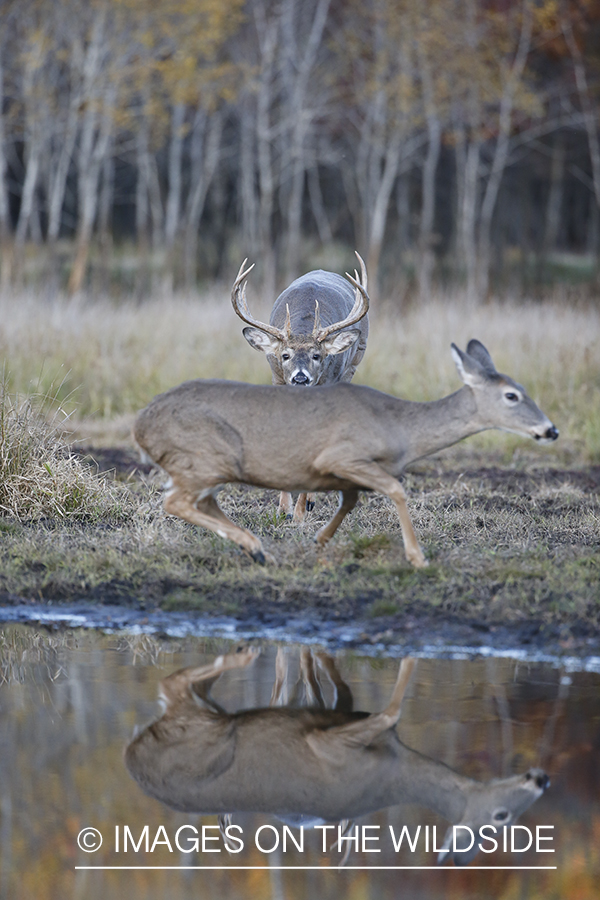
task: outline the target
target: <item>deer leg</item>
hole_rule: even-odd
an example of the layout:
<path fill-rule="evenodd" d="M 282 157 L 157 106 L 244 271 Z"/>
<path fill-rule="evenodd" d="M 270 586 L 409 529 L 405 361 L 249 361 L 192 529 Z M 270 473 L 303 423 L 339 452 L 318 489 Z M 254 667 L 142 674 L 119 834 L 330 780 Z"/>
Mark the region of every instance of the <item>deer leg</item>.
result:
<path fill-rule="evenodd" d="M 340 492 L 340 501 L 338 509 L 332 518 L 327 524 L 317 531 L 314 538 L 315 542 L 324 545 L 333 536 L 345 517 L 355 506 L 358 498 L 358 490 L 352 489 L 352 490 Z"/>
<path fill-rule="evenodd" d="M 352 463 L 345 466 L 335 465 L 333 472 L 341 478 L 352 481 L 363 488 L 368 488 L 389 497 L 395 504 L 400 522 L 406 556 L 408 561 L 415 567 L 424 567 L 428 564 L 419 545 L 408 511 L 406 494 L 400 482 L 375 463 Z M 336 521 L 341 508 L 329 524 L 320 530 L 314 538 L 320 543 L 325 543 L 334 533 L 341 521 Z"/>
<path fill-rule="evenodd" d="M 339 746 L 340 738 L 348 746 L 368 746 L 381 734 L 395 726 L 400 717 L 402 702 L 416 664 L 414 659 L 407 657 L 402 661 L 390 702 L 383 712 L 373 714 L 365 718 L 318 732 L 314 732 L 308 736 L 307 740 L 314 751 L 321 756 L 328 756 L 335 746 Z"/>
<path fill-rule="evenodd" d="M 307 493 L 300 493 L 296 501 L 294 508 L 293 518 L 295 522 L 303 522 L 306 516 L 307 504 Z"/>
<path fill-rule="evenodd" d="M 393 493 L 388 493 L 395 505 L 399 516 L 405 552 L 408 561 L 415 567 L 419 568 L 428 566 L 428 562 L 424 556 L 417 539 L 408 510 L 406 493 L 400 483 L 396 482 Z"/>
<path fill-rule="evenodd" d="M 310 649 L 303 647 L 301 651 L 301 655 L 300 659 L 302 679 L 305 685 L 307 704 L 309 706 L 316 706 L 322 709 L 326 708 L 321 688 L 315 672 L 314 658 Z"/>
<path fill-rule="evenodd" d="M 277 651 L 275 667 L 275 680 L 269 704 L 269 706 L 286 706 L 288 698 L 287 695 L 288 657 L 287 652 L 279 646 Z"/>
<path fill-rule="evenodd" d="M 361 721 L 349 723 L 338 728 L 338 733 L 343 734 L 344 738 L 349 738 L 351 743 L 366 746 L 372 742 L 378 735 L 397 724 L 401 713 L 401 705 L 417 661 L 408 657 L 402 660 L 397 678 L 389 704 L 382 712 L 373 714 Z"/>
<path fill-rule="evenodd" d="M 295 522 L 300 522 L 304 521 L 307 512 L 313 511 L 315 504 L 315 495 L 308 493 L 300 493 L 297 499 L 294 509 L 293 518 Z"/>
<path fill-rule="evenodd" d="M 218 534 L 235 542 L 254 560 L 262 564 L 268 560 L 264 551 L 260 540 L 249 531 L 238 526 L 222 512 L 212 493 L 194 501 L 190 493 L 176 486 L 166 494 L 163 505 L 166 512 L 181 518 L 193 524 L 200 525 Z"/>
<path fill-rule="evenodd" d="M 307 493 L 300 493 L 298 496 L 294 507 L 293 518 L 295 522 L 300 522 L 304 521 L 306 515 L 307 499 Z"/>
<path fill-rule="evenodd" d="M 353 697 L 350 688 L 342 678 L 338 670 L 334 659 L 329 654 L 322 652 L 317 652 L 315 655 L 319 665 L 326 673 L 328 677 L 335 689 L 335 699 L 333 708 L 338 711 L 347 712 L 352 712 L 353 708 Z"/>
<path fill-rule="evenodd" d="M 212 663 L 202 666 L 192 666 L 181 669 L 168 676 L 160 682 L 159 691 L 159 696 L 166 705 L 167 710 L 174 704 L 188 698 L 191 690 L 211 706 L 212 702 L 207 696 L 210 688 L 223 672 L 232 669 L 246 667 L 254 662 L 260 651 L 248 647 L 242 649 L 238 652 L 217 657 Z"/>
<path fill-rule="evenodd" d="M 291 519 L 294 514 L 293 498 L 291 493 L 287 492 L 281 492 L 279 498 L 278 510 L 280 514 L 285 515 L 285 517 Z"/>

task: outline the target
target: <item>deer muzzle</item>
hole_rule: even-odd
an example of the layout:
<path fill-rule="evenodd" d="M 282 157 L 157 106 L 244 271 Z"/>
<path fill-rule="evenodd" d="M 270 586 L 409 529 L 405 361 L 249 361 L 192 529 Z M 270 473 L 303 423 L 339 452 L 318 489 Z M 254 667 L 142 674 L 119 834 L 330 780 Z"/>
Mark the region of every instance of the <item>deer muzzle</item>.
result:
<path fill-rule="evenodd" d="M 542 443 L 552 442 L 556 440 L 559 436 L 559 430 L 552 424 L 541 434 L 535 434 L 534 436 L 536 440 Z"/>
<path fill-rule="evenodd" d="M 305 386 L 310 386 L 312 378 L 305 372 L 299 369 L 293 376 L 290 383 L 294 385 Z"/>

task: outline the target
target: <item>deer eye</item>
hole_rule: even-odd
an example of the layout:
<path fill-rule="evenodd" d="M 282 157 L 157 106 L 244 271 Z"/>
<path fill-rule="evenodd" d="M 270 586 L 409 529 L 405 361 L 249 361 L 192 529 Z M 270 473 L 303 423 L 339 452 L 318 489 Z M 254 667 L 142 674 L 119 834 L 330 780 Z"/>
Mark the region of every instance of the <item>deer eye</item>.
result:
<path fill-rule="evenodd" d="M 520 398 L 518 394 L 512 391 L 508 391 L 504 393 L 504 399 L 512 404 L 519 402 Z"/>
<path fill-rule="evenodd" d="M 506 809 L 499 809 L 494 812 L 493 817 L 494 821 L 498 822 L 502 822 L 506 821 L 509 817 L 509 811 Z"/>
<path fill-rule="evenodd" d="M 283 359 L 281 360 L 288 361 L 290 358 L 290 354 L 288 353 L 283 353 L 281 358 Z"/>
<path fill-rule="evenodd" d="M 316 361 L 320 360 L 320 354 L 316 353 L 312 355 L 312 359 Z"/>

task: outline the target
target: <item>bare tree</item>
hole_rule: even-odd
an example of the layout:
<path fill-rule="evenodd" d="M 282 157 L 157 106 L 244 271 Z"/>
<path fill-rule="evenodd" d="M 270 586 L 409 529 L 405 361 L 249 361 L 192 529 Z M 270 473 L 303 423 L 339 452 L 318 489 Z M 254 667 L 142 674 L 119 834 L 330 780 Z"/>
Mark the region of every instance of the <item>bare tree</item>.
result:
<path fill-rule="evenodd" d="M 12 275 L 12 246 L 10 230 L 10 221 L 9 200 L 7 178 L 8 171 L 6 151 L 7 139 L 4 114 L 0 104 L 0 254 L 0 284 L 3 289 L 7 288 L 11 281 Z M 5 64 L 4 60 L 5 46 L 0 35 L 0 99 L 4 97 L 4 80 Z M 6 33 L 1 27 L 0 34 Z"/>
<path fill-rule="evenodd" d="M 307 165 L 306 142 L 310 133 L 322 99 L 317 97 L 314 70 L 323 36 L 330 0 L 317 0 L 313 15 L 308 17 L 304 6 L 300 7 L 294 0 L 284 0 L 282 7 L 282 70 L 285 89 L 285 106 L 286 112 L 285 137 L 281 144 L 284 157 L 282 180 L 282 187 L 287 187 L 288 200 L 286 210 L 287 241 L 286 252 L 286 281 L 291 281 L 298 273 L 301 227 L 302 204 L 305 188 L 305 177 Z M 304 35 L 302 26 L 307 21 L 311 22 L 309 32 Z M 308 92 L 311 75 L 313 77 L 310 98 Z"/>
<path fill-rule="evenodd" d="M 100 172 L 110 144 L 116 98 L 116 84 L 109 76 L 108 70 L 110 45 L 107 29 L 108 12 L 106 6 L 96 8 L 91 24 L 90 38 L 81 62 L 82 100 L 85 108 L 81 122 L 77 155 L 78 195 L 78 219 L 76 243 L 76 254 L 68 284 L 69 294 L 80 290 L 83 284 L 89 256 L 91 238 L 97 210 Z"/>

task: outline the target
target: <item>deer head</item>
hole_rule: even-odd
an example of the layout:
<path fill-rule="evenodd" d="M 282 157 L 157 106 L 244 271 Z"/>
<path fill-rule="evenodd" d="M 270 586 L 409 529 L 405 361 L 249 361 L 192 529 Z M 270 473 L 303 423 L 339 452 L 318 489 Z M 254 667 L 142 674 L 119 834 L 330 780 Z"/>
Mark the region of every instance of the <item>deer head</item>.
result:
<path fill-rule="evenodd" d="M 361 269 L 361 277 L 355 269 L 354 275 L 345 274 L 355 289 L 354 304 L 348 313 L 344 302 L 347 298 L 343 289 L 346 283 L 333 273 L 313 272 L 298 279 L 284 291 L 276 301 L 270 324 L 260 322 L 251 315 L 246 298 L 247 278 L 254 265 L 245 268 L 247 260 L 242 264 L 232 290 L 232 303 L 237 315 L 250 326 L 243 329 L 243 335 L 252 347 L 265 353 L 271 367 L 275 383 L 308 386 L 342 380 L 351 363 L 353 354 L 334 370 L 329 364 L 331 358 L 351 349 L 361 337 L 361 329 L 352 327 L 365 317 L 369 307 L 366 266 L 360 256 L 356 253 Z M 281 328 L 273 323 L 279 313 L 286 315 Z M 313 328 L 307 332 L 306 325 L 310 320 Z M 330 324 L 322 325 L 322 318 L 326 318 Z M 332 285 L 334 278 L 339 283 Z"/>

